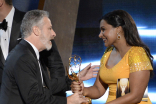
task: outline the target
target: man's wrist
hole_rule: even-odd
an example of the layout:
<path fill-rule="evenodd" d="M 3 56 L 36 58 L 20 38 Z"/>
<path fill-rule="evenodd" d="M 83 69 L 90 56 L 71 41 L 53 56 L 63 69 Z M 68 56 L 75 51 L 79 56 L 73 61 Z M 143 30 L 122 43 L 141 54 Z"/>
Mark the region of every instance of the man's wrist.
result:
<path fill-rule="evenodd" d="M 67 104 L 72 104 L 70 97 L 72 96 L 68 96 L 67 99 Z"/>

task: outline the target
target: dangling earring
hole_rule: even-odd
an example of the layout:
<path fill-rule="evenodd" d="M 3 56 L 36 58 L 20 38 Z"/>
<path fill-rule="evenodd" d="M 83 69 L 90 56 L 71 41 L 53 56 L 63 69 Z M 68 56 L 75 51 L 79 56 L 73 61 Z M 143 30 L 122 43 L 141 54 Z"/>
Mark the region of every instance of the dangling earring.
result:
<path fill-rule="evenodd" d="M 117 39 L 120 40 L 121 38 L 121 34 L 120 36 L 118 32 L 117 35 Z"/>

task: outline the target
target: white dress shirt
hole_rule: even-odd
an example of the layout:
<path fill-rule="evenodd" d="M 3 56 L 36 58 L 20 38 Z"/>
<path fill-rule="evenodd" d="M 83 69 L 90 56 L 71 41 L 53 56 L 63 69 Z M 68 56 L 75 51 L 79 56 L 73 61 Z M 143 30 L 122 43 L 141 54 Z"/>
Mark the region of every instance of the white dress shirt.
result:
<path fill-rule="evenodd" d="M 5 31 L 1 29 L 0 30 L 0 44 L 5 61 L 8 55 L 9 49 L 10 38 L 12 26 L 13 18 L 15 10 L 15 9 L 13 6 L 11 10 L 9 13 L 5 19 L 6 19 L 6 22 L 8 22 L 7 26 L 7 30 Z"/>

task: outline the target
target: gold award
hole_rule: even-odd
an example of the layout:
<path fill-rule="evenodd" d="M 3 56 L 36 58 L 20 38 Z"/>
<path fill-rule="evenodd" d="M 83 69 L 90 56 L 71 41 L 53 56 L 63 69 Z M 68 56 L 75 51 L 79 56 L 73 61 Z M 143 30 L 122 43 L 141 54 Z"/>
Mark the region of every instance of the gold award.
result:
<path fill-rule="evenodd" d="M 72 55 L 69 59 L 69 72 L 66 66 L 66 70 L 69 78 L 72 80 L 79 81 L 79 79 L 77 75 L 78 72 L 79 74 L 81 67 L 81 63 L 82 61 L 80 56 L 76 55 Z"/>
<path fill-rule="evenodd" d="M 82 61 L 80 56 L 76 55 L 72 55 L 69 59 L 69 72 L 66 66 L 66 68 L 67 74 L 70 79 L 78 82 L 79 81 L 79 77 L 78 74 L 80 71 L 81 67 L 81 63 Z M 84 104 L 92 104 L 91 100 L 89 97 L 88 100 L 89 98 L 88 103 L 81 103 Z"/>

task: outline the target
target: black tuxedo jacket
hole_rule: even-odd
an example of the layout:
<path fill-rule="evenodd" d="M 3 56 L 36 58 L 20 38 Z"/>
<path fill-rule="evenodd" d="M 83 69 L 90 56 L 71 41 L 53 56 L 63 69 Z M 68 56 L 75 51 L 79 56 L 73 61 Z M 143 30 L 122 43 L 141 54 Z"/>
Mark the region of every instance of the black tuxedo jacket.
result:
<path fill-rule="evenodd" d="M 0 103 L 3 104 L 66 104 L 66 97 L 63 97 L 53 96 L 53 94 L 59 92 L 63 90 L 69 90 L 71 81 L 68 77 L 53 78 L 52 80 L 49 79 L 47 74 L 47 70 L 45 67 L 44 63 L 41 63 L 42 71 L 44 82 L 47 87 L 48 88 L 43 88 L 42 84 L 40 71 L 38 61 L 36 57 L 36 55 L 32 47 L 29 43 L 24 40 L 22 40 L 10 53 L 5 63 L 3 74 L 1 90 L 0 99 Z"/>
<path fill-rule="evenodd" d="M 12 28 L 10 38 L 9 48 L 9 52 L 17 45 L 18 41 L 17 39 L 21 37 L 20 32 L 20 26 L 25 13 L 20 11 L 15 8 L 15 11 L 13 19 Z M 0 84 L 1 86 L 2 77 L 3 69 L 5 61 L 1 48 L 0 46 Z"/>

